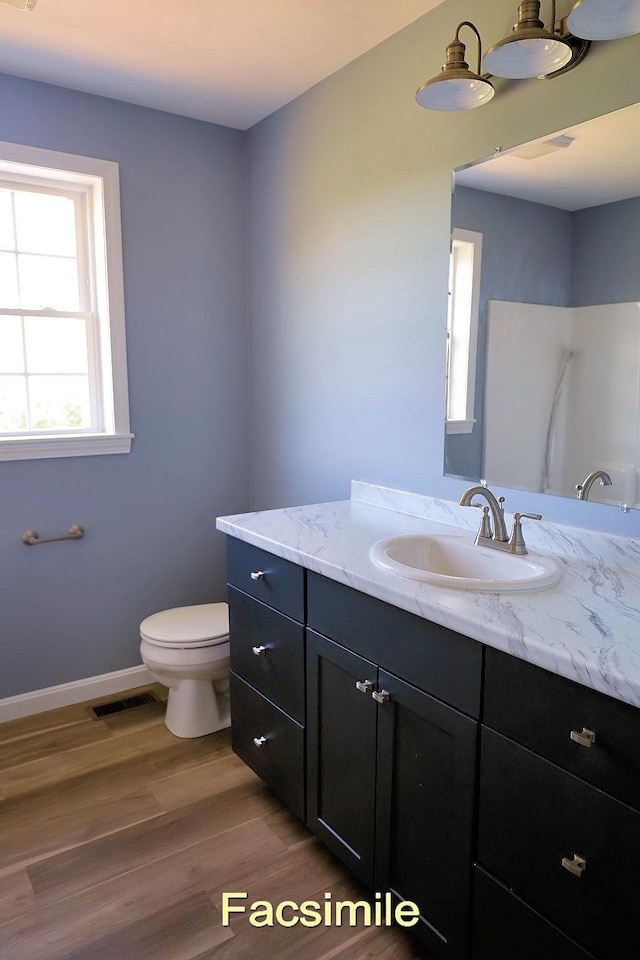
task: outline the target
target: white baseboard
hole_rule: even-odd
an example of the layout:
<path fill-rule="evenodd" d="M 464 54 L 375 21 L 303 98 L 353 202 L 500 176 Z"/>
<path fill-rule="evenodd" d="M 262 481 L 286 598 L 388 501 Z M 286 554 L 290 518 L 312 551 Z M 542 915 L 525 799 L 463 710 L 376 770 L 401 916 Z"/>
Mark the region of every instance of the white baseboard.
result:
<path fill-rule="evenodd" d="M 0 700 L 0 723 L 24 717 L 91 699 L 106 696 L 153 682 L 152 677 L 145 665 L 142 665 L 106 674 L 82 679 L 59 685 L 29 692 Z"/>

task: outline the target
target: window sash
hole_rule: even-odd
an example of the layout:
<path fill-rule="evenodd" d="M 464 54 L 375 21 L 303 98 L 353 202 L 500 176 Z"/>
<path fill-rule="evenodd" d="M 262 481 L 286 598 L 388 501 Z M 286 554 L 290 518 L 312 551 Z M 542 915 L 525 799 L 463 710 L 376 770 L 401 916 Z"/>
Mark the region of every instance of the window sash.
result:
<path fill-rule="evenodd" d="M 75 261 L 77 266 L 78 296 L 81 309 L 76 311 L 60 310 L 49 307 L 34 309 L 9 304 L 0 306 L 0 316 L 8 315 L 21 317 L 23 323 L 26 317 L 70 318 L 82 319 L 85 323 L 89 401 L 89 427 L 62 427 L 49 430 L 29 428 L 22 431 L 0 431 L 0 436 L 10 438 L 102 433 L 105 428 L 100 349 L 100 319 L 97 313 L 95 255 L 93 240 L 92 206 L 91 199 L 92 188 L 89 184 L 51 181 L 41 177 L 0 174 L 0 188 L 12 192 L 19 191 L 63 197 L 72 201 L 74 205 L 76 240 Z M 2 252 L 13 253 L 16 257 L 27 253 L 20 250 L 15 232 L 15 215 L 14 211 L 14 249 Z M 25 371 L 16 375 L 28 378 L 29 360 L 25 345 Z M 49 254 L 53 258 L 59 255 Z"/>
<path fill-rule="evenodd" d="M 482 240 L 482 233 L 454 228 L 452 235 L 449 287 L 449 314 L 447 327 L 446 376 L 446 433 L 471 433 L 475 422 L 475 391 Z M 460 276 L 464 282 L 459 283 Z"/>
<path fill-rule="evenodd" d="M 98 412 L 96 432 L 46 435 L 41 432 L 12 437 L 0 432 L 0 460 L 20 460 L 130 453 L 132 436 L 130 431 L 127 375 L 119 175 L 118 163 L 112 161 L 0 141 L 0 178 L 16 189 L 40 188 L 44 191 L 56 191 L 85 196 L 87 235 L 87 272 L 93 294 L 81 303 L 89 309 L 80 311 L 82 319 L 92 320 L 89 356 L 95 367 L 96 403 Z M 3 303 L 1 311 L 20 316 L 50 311 L 6 308 Z M 63 311 L 64 316 L 72 316 L 73 312 Z"/>

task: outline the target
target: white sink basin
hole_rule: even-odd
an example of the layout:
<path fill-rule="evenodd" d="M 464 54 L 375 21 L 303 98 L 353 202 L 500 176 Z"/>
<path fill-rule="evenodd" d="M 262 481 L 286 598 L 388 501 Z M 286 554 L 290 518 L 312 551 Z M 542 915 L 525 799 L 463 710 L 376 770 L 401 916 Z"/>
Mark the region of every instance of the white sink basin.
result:
<path fill-rule="evenodd" d="M 517 556 L 488 547 L 480 546 L 465 538 L 452 535 L 433 535 L 421 534 L 387 538 L 377 541 L 370 550 L 370 558 L 375 565 L 392 574 L 410 579 L 424 581 L 440 586 L 483 591 L 526 591 L 546 588 L 557 583 L 561 576 L 560 568 L 549 558 L 531 555 Z"/>

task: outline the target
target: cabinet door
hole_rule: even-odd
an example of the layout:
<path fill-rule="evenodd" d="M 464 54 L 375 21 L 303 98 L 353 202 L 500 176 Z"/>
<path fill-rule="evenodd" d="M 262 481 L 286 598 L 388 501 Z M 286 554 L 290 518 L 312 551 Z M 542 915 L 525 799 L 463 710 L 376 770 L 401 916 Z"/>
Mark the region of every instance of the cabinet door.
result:
<path fill-rule="evenodd" d="M 376 854 L 376 890 L 389 889 L 398 899 L 414 901 L 420 907 L 421 921 L 413 930 L 426 943 L 433 957 L 463 958 L 467 956 L 470 919 L 471 875 L 477 722 L 393 676 L 380 670 L 378 685 L 390 698 L 379 707 L 378 720 Z"/>
<path fill-rule="evenodd" d="M 307 630 L 307 797 L 308 825 L 353 872 L 369 886 L 373 885 L 376 754 L 376 704 L 369 690 L 362 692 L 356 687 L 356 682 L 376 684 L 377 666 L 313 632 Z"/>

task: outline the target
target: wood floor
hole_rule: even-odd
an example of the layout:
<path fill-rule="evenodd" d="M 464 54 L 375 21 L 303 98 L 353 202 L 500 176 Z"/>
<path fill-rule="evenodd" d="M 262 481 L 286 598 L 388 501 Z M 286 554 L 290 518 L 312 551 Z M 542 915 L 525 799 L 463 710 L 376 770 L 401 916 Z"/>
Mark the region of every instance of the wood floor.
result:
<path fill-rule="evenodd" d="M 230 750 L 228 731 L 186 741 L 172 736 L 163 724 L 164 703 L 159 701 L 99 720 L 91 719 L 86 705 L 76 705 L 0 725 L 0 958 L 8 960 L 279 960 L 419 960 L 419 950 L 398 928 L 326 927 L 255 928 L 240 914 L 223 928 L 220 909 L 223 891 L 248 892 L 249 900 L 321 900 L 329 890 L 334 899 L 368 899 L 367 894 Z"/>

